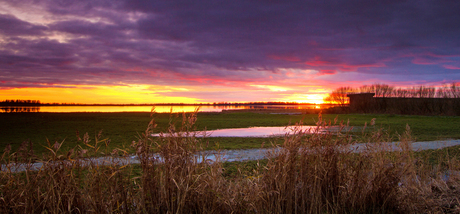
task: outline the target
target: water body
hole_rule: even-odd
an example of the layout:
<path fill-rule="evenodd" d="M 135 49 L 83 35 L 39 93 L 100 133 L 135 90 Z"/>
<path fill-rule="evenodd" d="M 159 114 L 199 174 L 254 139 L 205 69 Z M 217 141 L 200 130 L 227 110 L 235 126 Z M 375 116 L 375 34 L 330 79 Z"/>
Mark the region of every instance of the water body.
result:
<path fill-rule="evenodd" d="M 30 112 L 52 112 L 59 113 L 82 112 L 150 112 L 153 106 L 4 106 L 0 108 L 0 112 L 3 113 Z M 201 106 L 197 105 L 185 106 L 176 105 L 172 106 L 155 106 L 155 111 L 159 113 L 168 113 L 172 110 L 174 113 L 181 112 L 193 112 L 199 107 L 199 112 L 221 112 L 224 110 L 233 110 L 256 109 L 309 109 L 318 108 L 319 106 L 312 104 L 306 104 L 302 105 L 240 105 L 230 106 L 232 105 L 224 106 Z"/>
<path fill-rule="evenodd" d="M 204 137 L 202 136 L 211 137 L 264 137 L 283 136 L 287 134 L 293 133 L 295 131 L 299 132 L 300 130 L 304 133 L 316 133 L 314 132 L 324 133 L 330 131 L 337 131 L 338 127 L 319 128 L 316 126 L 290 126 L 280 127 L 260 127 L 238 128 L 222 129 L 214 130 L 203 132 L 203 131 L 192 133 L 199 137 Z M 156 133 L 151 136 L 158 137 L 160 133 Z"/>

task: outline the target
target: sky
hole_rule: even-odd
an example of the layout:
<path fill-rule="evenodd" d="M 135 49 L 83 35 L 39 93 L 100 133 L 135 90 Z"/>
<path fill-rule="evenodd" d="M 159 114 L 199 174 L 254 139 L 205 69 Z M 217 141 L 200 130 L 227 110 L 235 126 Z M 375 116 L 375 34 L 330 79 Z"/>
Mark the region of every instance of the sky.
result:
<path fill-rule="evenodd" d="M 78 1 L 56 0 L 0 0 L 0 100 L 11 99 L 30 99 L 46 102 L 105 103 L 187 103 L 277 101 L 321 103 L 324 96 L 336 88 L 343 86 L 357 87 L 365 84 L 382 83 L 397 87 L 434 86 L 460 81 L 460 0 L 382 0 L 378 1 L 360 0 L 311 0 L 289 1 L 267 0 L 234 0 L 230 1 L 212 0 L 189 1 L 161 0 L 84 0 Z"/>

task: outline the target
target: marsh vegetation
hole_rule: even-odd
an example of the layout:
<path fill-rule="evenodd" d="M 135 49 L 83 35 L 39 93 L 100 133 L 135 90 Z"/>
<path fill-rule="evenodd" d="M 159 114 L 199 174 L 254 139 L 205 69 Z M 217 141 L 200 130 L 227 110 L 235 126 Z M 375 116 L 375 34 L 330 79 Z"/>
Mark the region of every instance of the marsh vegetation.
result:
<path fill-rule="evenodd" d="M 30 113 L 0 114 L 0 128 L 2 135 L 0 139 L 0 152 L 9 144 L 15 152 L 23 142 L 31 142 L 37 159 L 41 159 L 42 155 L 49 151 L 43 146 L 47 144 L 47 140 L 51 142 L 65 142 L 62 149 L 69 150 L 83 143 L 78 140 L 77 133 L 81 138 L 86 132 L 92 139 L 101 132 L 101 136 L 110 138 L 109 150 L 120 148 L 126 150 L 130 153 L 134 153 L 133 149 L 129 146 L 145 128 L 149 121 L 149 113 L 137 112 L 124 112 L 120 113 Z M 361 127 L 376 117 L 376 127 L 383 128 L 392 135 L 392 141 L 397 141 L 397 134 L 404 132 L 406 123 L 411 125 L 413 138 L 417 141 L 427 141 L 449 139 L 460 139 L 460 133 L 455 130 L 460 130 L 460 117 L 452 116 L 436 116 L 364 114 L 323 114 L 323 120 L 334 120 L 336 116 L 339 121 L 350 121 L 349 125 L 355 127 Z M 198 113 L 198 119 L 195 124 L 197 131 L 206 130 L 210 131 L 218 129 L 258 127 L 276 126 L 283 127 L 302 120 L 304 125 L 314 125 L 317 121 L 317 114 L 271 114 L 263 112 L 256 112 L 204 113 Z M 208 138 L 209 145 L 206 149 L 216 149 L 217 145 L 221 149 L 241 149 L 260 148 L 263 144 L 268 145 L 272 142 L 279 144 L 283 143 L 284 138 L 259 138 L 229 137 Z M 156 133 L 167 131 L 170 121 L 174 123 L 181 123 L 181 114 L 156 113 L 155 122 L 159 125 L 152 131 Z"/>
<path fill-rule="evenodd" d="M 459 165 L 456 158 L 446 153 L 438 153 L 435 160 L 430 160 L 431 154 L 418 155 L 410 150 L 410 144 L 414 139 L 409 126 L 397 134 L 371 124 L 371 120 L 367 121 L 368 132 L 362 130 L 362 136 L 340 131 L 325 133 L 314 132 L 307 134 L 300 129 L 293 128 L 291 134 L 285 135 L 279 143 L 264 145 L 277 147 L 279 152 L 268 154 L 268 160 L 243 163 L 222 163 L 219 159 L 212 161 L 203 157 L 199 160 L 194 154 L 209 146 L 206 140 L 195 135 L 198 126 L 197 114 L 185 114 L 180 117 L 171 117 L 159 137 L 151 137 L 152 132 L 159 129 L 156 116 L 149 121 L 147 127 L 130 146 L 140 160 L 140 165 L 123 165 L 116 161 L 121 157 L 129 158 L 129 152 L 122 148 L 113 148 L 109 139 L 98 133 L 93 137 L 87 134 L 80 135 L 80 145 L 65 150 L 65 141 L 50 141 L 45 146 L 46 152 L 41 152 L 44 166 L 38 171 L 28 170 L 22 173 L 9 172 L 8 165 L 20 162 L 30 165 L 34 160 L 32 147 L 26 143 L 14 151 L 7 145 L 1 158 L 3 165 L 0 174 L 0 212 L 5 213 L 218 213 L 393 213 L 458 212 Z M 326 118 L 320 115 L 315 121 L 318 128 L 336 125 L 344 129 L 351 124 L 338 118 Z M 108 165 L 96 163 L 82 164 L 86 157 L 102 155 L 115 158 Z M 358 142 L 369 142 L 363 153 L 351 153 L 346 146 Z M 401 151 L 389 152 L 383 144 L 395 138 L 399 138 Z"/>

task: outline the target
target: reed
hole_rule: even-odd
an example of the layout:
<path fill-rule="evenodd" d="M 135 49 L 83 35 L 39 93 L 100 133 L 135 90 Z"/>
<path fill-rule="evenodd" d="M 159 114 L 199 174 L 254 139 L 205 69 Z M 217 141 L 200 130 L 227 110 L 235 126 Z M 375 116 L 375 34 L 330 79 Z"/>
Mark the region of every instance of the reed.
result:
<path fill-rule="evenodd" d="M 400 145 L 395 149 L 387 148 L 386 142 L 393 138 L 387 132 L 374 126 L 372 120 L 369 128 L 373 131 L 358 137 L 348 132 L 348 123 L 337 121 L 323 121 L 320 113 L 314 134 L 308 134 L 297 127 L 292 129 L 290 134 L 286 134 L 282 145 L 275 144 L 266 161 L 259 162 L 249 171 L 239 167 L 231 177 L 227 175 L 221 159 L 211 160 L 205 155 L 197 156 L 206 146 L 206 140 L 198 137 L 194 127 L 197 120 L 196 113 L 171 116 L 169 128 L 157 138 L 150 137 L 156 125 L 153 118 L 145 130 L 131 145 L 140 161 L 138 165 L 125 164 L 130 157 L 124 149 L 108 150 L 110 141 L 98 134 L 92 139 L 84 134 L 81 145 L 68 151 L 61 151 L 65 142 L 47 143 L 48 156 L 40 170 L 31 169 L 34 159 L 32 145 L 26 142 L 14 153 L 8 146 L 1 157 L 2 167 L 0 174 L 0 213 L 7 213 L 413 213 L 458 212 L 459 162 L 447 154 L 434 165 L 427 161 L 414 155 L 410 147 L 412 140 L 410 126 L 400 136 Z M 370 142 L 358 152 L 349 149 L 357 140 Z M 335 125 L 341 128 L 335 132 L 320 133 L 318 129 Z M 27 169 L 23 172 L 13 172 L 11 166 L 21 162 Z M 105 155 L 108 164 L 90 157 Z"/>

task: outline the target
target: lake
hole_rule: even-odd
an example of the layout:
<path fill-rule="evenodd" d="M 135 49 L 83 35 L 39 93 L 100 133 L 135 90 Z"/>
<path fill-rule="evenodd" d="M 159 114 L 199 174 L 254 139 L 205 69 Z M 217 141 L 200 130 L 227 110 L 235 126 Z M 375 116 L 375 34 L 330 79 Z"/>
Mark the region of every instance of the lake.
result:
<path fill-rule="evenodd" d="M 81 112 L 150 112 L 153 106 L 4 106 L 0 108 L 0 112 L 3 113 L 30 112 L 53 112 L 58 113 Z M 305 104 L 303 105 L 238 105 L 230 106 L 232 105 L 224 106 L 201 106 L 197 105 L 195 106 L 190 105 L 184 106 L 175 105 L 173 106 L 163 105 L 159 106 L 155 106 L 155 111 L 158 113 L 167 113 L 171 111 L 176 112 L 193 112 L 196 108 L 200 107 L 199 112 L 220 112 L 223 110 L 233 110 L 256 109 L 307 109 L 320 108 L 320 105 L 310 104 Z"/>

